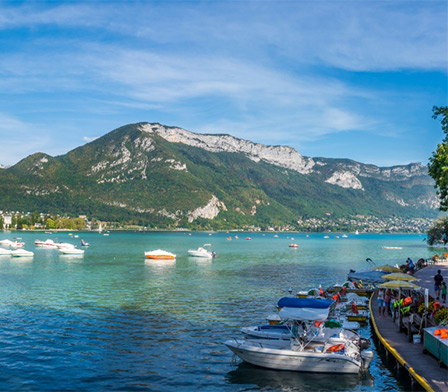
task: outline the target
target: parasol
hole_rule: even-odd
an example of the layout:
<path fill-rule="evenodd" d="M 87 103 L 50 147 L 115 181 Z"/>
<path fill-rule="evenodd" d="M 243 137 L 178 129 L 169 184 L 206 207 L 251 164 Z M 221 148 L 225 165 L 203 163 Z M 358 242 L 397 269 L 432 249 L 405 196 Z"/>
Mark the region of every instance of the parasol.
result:
<path fill-rule="evenodd" d="M 403 273 L 390 273 L 392 274 L 387 274 L 382 276 L 381 278 L 388 280 L 398 280 L 413 281 L 418 280 L 418 279 L 410 275 Z"/>
<path fill-rule="evenodd" d="M 421 287 L 411 282 L 404 280 L 393 280 L 381 284 L 377 287 L 388 288 L 408 289 L 421 289 Z"/>
<path fill-rule="evenodd" d="M 382 265 L 374 268 L 372 269 L 386 272 L 400 272 L 400 269 L 396 267 L 389 265 L 385 264 L 387 265 Z"/>

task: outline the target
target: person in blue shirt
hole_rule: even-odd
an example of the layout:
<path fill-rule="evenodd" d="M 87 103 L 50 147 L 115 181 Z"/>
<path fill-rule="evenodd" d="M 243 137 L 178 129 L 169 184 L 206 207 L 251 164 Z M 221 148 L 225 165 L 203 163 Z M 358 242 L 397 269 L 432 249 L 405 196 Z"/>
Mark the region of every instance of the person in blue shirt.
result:
<path fill-rule="evenodd" d="M 408 266 L 408 268 L 412 276 L 414 273 L 414 269 L 415 267 L 413 262 L 409 257 L 406 262 Z"/>

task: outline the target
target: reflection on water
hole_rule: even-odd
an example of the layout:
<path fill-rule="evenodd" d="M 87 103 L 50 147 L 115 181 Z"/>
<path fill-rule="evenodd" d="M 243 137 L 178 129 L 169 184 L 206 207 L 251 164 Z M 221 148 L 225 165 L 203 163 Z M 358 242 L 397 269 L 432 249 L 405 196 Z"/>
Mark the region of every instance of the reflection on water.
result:
<path fill-rule="evenodd" d="M 310 391 L 314 390 L 325 391 L 352 391 L 358 386 L 372 388 L 373 384 L 373 379 L 369 372 L 364 372 L 357 375 L 349 374 L 345 375 L 329 374 L 319 374 L 284 371 L 278 371 L 260 368 L 242 362 L 235 369 L 227 373 L 226 380 L 230 383 L 248 387 L 254 384 L 261 390 L 272 391 Z"/>

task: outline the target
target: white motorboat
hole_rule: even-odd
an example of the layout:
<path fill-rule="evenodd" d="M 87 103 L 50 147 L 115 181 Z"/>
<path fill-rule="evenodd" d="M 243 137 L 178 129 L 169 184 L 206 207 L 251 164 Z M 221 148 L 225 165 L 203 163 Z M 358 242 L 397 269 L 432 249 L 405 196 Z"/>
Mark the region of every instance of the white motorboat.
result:
<path fill-rule="evenodd" d="M 58 249 L 65 248 L 76 248 L 76 246 L 70 243 L 55 243 L 55 245 Z"/>
<path fill-rule="evenodd" d="M 26 243 L 17 240 L 13 241 L 10 245 L 10 247 L 15 249 L 22 248 L 26 245 L 24 244 Z"/>
<path fill-rule="evenodd" d="M 370 341 L 361 338 L 353 332 L 339 329 L 335 332 L 332 328 L 321 327 L 327 318 L 333 301 L 317 299 L 283 298 L 277 303 L 280 309 L 279 316 L 284 320 L 288 320 L 297 329 L 291 328 L 291 336 L 289 340 L 283 339 L 247 339 L 243 340 L 237 339 L 225 341 L 225 345 L 234 353 L 244 361 L 256 365 L 272 369 L 322 373 L 357 373 L 362 369 L 367 369 L 373 359 L 373 352 L 364 350 L 370 346 Z M 273 327 L 271 333 L 277 333 L 272 331 L 281 329 Z M 308 329 L 307 325 L 313 327 Z"/>
<path fill-rule="evenodd" d="M 367 369 L 373 359 L 373 355 L 372 351 L 364 351 L 355 343 L 347 339 L 344 343 L 334 344 L 331 342 L 326 342 L 318 344 L 303 344 L 297 339 L 292 339 L 288 348 L 279 348 L 272 345 L 251 340 L 236 340 L 226 340 L 225 345 L 234 353 L 244 361 L 254 365 L 272 369 L 319 373 L 357 373 L 362 369 Z"/>
<path fill-rule="evenodd" d="M 189 250 L 188 251 L 189 256 L 196 257 L 208 258 L 212 258 L 216 256 L 216 253 L 208 250 L 203 247 L 199 247 L 198 249 L 194 250 L 191 249 Z M 208 245 L 203 245 L 206 246 Z"/>
<path fill-rule="evenodd" d="M 30 251 L 27 251 L 23 249 L 18 249 L 11 251 L 11 256 L 16 257 L 33 257 L 34 255 L 34 253 Z"/>
<path fill-rule="evenodd" d="M 49 239 L 48 239 L 44 241 L 38 240 L 35 241 L 35 245 L 38 247 L 53 249 L 56 249 L 56 245 L 53 240 Z"/>
<path fill-rule="evenodd" d="M 172 260 L 176 258 L 176 255 L 170 252 L 164 251 L 166 250 L 157 249 L 157 250 L 146 252 L 145 253 L 145 257 L 149 259 L 165 259 Z"/>
<path fill-rule="evenodd" d="M 10 247 L 13 242 L 14 241 L 8 240 L 10 239 L 4 239 L 6 240 L 1 240 L 0 242 L 0 246 L 9 247 Z"/>
<path fill-rule="evenodd" d="M 68 255 L 82 255 L 84 254 L 84 250 L 75 248 L 76 247 L 60 247 L 59 250 L 61 254 Z"/>

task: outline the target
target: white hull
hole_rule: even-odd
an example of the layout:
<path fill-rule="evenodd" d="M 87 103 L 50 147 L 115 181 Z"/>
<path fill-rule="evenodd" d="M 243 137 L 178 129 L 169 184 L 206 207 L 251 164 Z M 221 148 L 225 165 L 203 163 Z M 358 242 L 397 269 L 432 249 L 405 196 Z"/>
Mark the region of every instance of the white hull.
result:
<path fill-rule="evenodd" d="M 11 251 L 11 256 L 16 257 L 33 257 L 34 255 L 34 253 L 30 251 L 28 251 L 21 249 L 16 249 L 18 250 Z"/>
<path fill-rule="evenodd" d="M 188 250 L 188 252 L 189 256 L 193 257 L 206 258 L 211 258 L 213 257 L 211 253 L 210 254 L 208 253 L 199 252 L 194 250 Z"/>
<path fill-rule="evenodd" d="M 224 343 L 228 348 L 244 361 L 254 365 L 271 369 L 319 373 L 358 373 L 361 368 L 362 362 L 341 353 L 333 353 L 305 351 L 296 351 L 285 349 L 269 348 L 265 348 L 261 345 L 254 344 L 240 340 L 230 340 Z"/>
<path fill-rule="evenodd" d="M 59 250 L 61 254 L 68 255 L 82 255 L 84 254 L 84 250 L 73 248 L 60 248 Z"/>
<path fill-rule="evenodd" d="M 188 250 L 188 252 L 189 256 L 193 257 L 206 258 L 212 258 L 214 257 L 214 253 L 205 249 L 206 248 L 200 247 L 198 249 L 194 250 L 192 249 Z"/>

